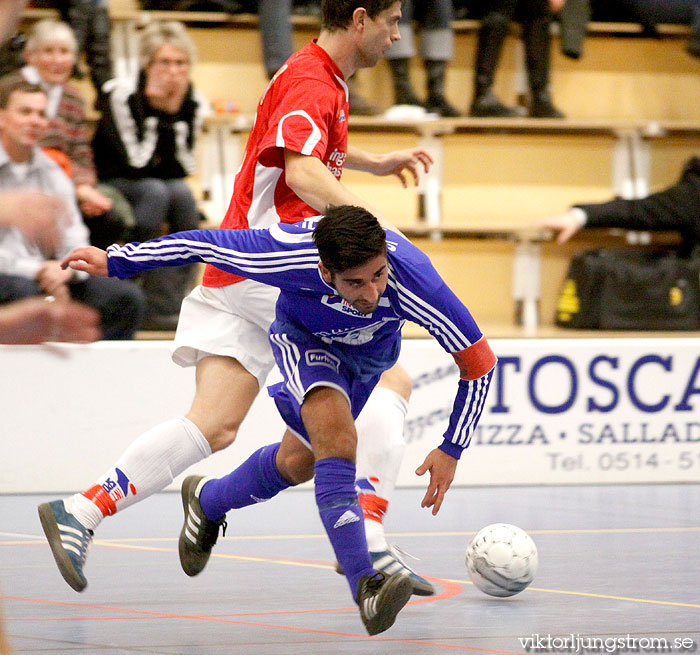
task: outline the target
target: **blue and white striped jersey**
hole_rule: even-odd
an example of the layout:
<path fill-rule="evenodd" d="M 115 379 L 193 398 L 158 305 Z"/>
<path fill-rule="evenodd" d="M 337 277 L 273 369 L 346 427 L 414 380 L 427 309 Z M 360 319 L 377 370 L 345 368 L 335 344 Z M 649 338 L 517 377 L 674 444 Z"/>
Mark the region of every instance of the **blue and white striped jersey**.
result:
<path fill-rule="evenodd" d="M 281 289 L 276 309 L 276 319 L 271 331 L 311 334 L 332 348 L 354 374 L 371 377 L 391 367 L 399 356 L 402 326 L 407 319 L 425 327 L 448 353 L 452 353 L 461 369 L 459 388 L 442 449 L 457 458 L 468 445 L 471 435 L 481 413 L 495 360 L 471 314 L 435 270 L 428 257 L 400 235 L 387 231 L 388 284 L 376 311 L 371 314 L 362 314 L 339 296 L 335 289 L 324 281 L 318 268 L 319 256 L 312 239 L 312 231 L 318 217 L 293 224 L 276 224 L 266 230 L 202 230 L 176 233 L 143 243 L 110 246 L 107 251 L 110 276 L 126 278 L 157 267 L 206 262 L 225 270 Z"/>

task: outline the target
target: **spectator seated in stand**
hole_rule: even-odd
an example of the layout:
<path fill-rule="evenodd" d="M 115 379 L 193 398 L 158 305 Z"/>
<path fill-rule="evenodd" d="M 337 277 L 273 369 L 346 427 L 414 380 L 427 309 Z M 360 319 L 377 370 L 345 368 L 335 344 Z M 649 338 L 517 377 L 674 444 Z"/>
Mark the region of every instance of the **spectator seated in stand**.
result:
<path fill-rule="evenodd" d="M 151 239 L 163 233 L 196 229 L 199 223 L 199 214 L 194 197 L 185 180 L 195 169 L 194 146 L 205 115 L 210 111 L 209 104 L 191 85 L 190 72 L 195 56 L 195 47 L 182 24 L 175 21 L 153 22 L 144 29 L 139 46 L 140 70 L 137 79 L 114 79 L 105 84 L 100 104 L 101 116 L 92 143 L 100 180 L 116 187 L 130 202 L 134 215 L 134 240 L 141 241 Z M 193 283 L 193 267 L 185 267 L 177 271 L 152 271 L 144 274 L 141 279 L 147 302 L 144 329 L 175 330 L 182 300 Z"/>
<path fill-rule="evenodd" d="M 104 247 L 121 240 L 126 230 L 134 221 L 130 206 L 117 190 L 107 185 L 98 185 L 91 144 L 92 129 L 86 117 L 85 102 L 79 90 L 68 82 L 76 60 L 77 47 L 73 32 L 68 24 L 49 19 L 36 22 L 29 35 L 25 50 L 26 65 L 16 73 L 31 83 L 40 85 L 46 91 L 49 101 L 47 110 L 48 128 L 39 143 L 46 153 L 57 161 L 74 183 L 77 200 L 84 220 L 90 232 L 90 240 L 93 245 Z"/>
<path fill-rule="evenodd" d="M 108 8 L 108 0 L 33 0 L 32 5 L 36 7 L 54 7 L 59 10 L 61 17 L 73 30 L 77 47 L 73 74 L 77 77 L 85 76 L 79 64 L 84 54 L 89 71 L 90 78 L 98 95 L 103 84 L 113 77 L 113 69 L 110 44 L 111 24 Z"/>
<path fill-rule="evenodd" d="M 135 285 L 94 278 L 61 268 L 59 260 L 76 247 L 88 245 L 88 232 L 78 211 L 72 184 L 56 163 L 47 157 L 37 145 L 47 125 L 46 112 L 48 97 L 44 89 L 16 76 L 8 76 L 0 84 L 0 189 L 31 189 L 59 197 L 65 204 L 67 212 L 58 226 L 61 232 L 58 246 L 52 249 L 41 249 L 16 227 L 0 227 L 0 303 L 6 303 L 32 296 L 50 296 L 57 302 L 66 302 L 73 298 L 100 312 L 105 339 L 130 339 L 139 325 L 143 312 L 144 303 L 141 290 Z"/>

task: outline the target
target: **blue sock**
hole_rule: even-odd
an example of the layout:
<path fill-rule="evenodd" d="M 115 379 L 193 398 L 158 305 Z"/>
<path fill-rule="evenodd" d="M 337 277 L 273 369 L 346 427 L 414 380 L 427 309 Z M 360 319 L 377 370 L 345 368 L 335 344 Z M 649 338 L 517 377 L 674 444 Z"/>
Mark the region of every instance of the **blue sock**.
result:
<path fill-rule="evenodd" d="M 229 509 L 236 509 L 270 499 L 291 485 L 280 474 L 276 464 L 276 455 L 281 444 L 277 443 L 266 446 L 253 453 L 249 458 L 229 475 L 207 482 L 202 489 L 200 495 L 200 504 L 205 515 L 212 521 L 221 519 Z"/>
<path fill-rule="evenodd" d="M 333 547 L 337 560 L 341 565 L 347 578 L 354 599 L 356 599 L 357 586 L 360 578 L 365 575 L 374 575 L 375 571 L 372 566 L 368 551 L 365 532 L 363 510 L 359 504 L 355 488 L 356 467 L 354 463 L 341 458 L 328 458 L 315 462 L 315 493 L 321 519 Z"/>

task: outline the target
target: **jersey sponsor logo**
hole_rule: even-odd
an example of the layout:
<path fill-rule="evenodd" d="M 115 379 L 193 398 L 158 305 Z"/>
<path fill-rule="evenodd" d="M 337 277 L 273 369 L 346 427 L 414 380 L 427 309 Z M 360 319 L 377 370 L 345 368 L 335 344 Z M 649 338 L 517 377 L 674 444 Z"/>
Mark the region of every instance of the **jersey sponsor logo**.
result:
<path fill-rule="evenodd" d="M 305 356 L 306 362 L 308 366 L 324 366 L 332 369 L 338 372 L 340 364 L 340 359 L 324 350 L 315 349 L 306 351 Z"/>
<path fill-rule="evenodd" d="M 314 335 L 318 337 L 326 343 L 330 343 L 337 342 L 353 346 L 357 346 L 365 344 L 373 340 L 374 334 L 378 331 L 389 321 L 397 321 L 396 331 L 400 330 L 403 323 L 401 319 L 388 317 L 364 327 L 358 328 L 338 329 L 327 331 L 314 332 Z"/>
<path fill-rule="evenodd" d="M 330 308 L 340 312 L 344 314 L 359 318 L 372 318 L 372 314 L 364 314 L 353 307 L 344 299 L 338 296 L 324 295 L 321 300 L 323 304 Z"/>
<path fill-rule="evenodd" d="M 343 122 L 346 120 L 345 110 L 341 109 L 338 121 L 342 123 Z"/>
<path fill-rule="evenodd" d="M 333 526 L 334 529 L 359 521 L 360 517 L 355 513 L 349 509 L 343 513 L 335 523 Z"/>
<path fill-rule="evenodd" d="M 326 165 L 329 171 L 338 179 L 340 179 L 342 174 L 343 168 L 347 153 L 343 152 L 336 148 L 329 157 Z"/>

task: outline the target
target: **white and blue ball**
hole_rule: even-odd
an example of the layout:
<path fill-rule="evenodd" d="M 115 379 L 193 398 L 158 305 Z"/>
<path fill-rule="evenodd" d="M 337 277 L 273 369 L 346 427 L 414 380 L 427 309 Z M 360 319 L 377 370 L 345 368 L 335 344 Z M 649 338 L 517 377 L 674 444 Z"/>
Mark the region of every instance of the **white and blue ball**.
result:
<path fill-rule="evenodd" d="M 500 597 L 512 596 L 524 590 L 532 581 L 536 573 L 538 564 L 538 555 L 536 546 L 528 534 L 520 528 L 511 524 L 497 523 L 482 528 L 470 541 L 466 554 L 466 564 L 470 578 L 474 585 L 488 595 Z"/>

